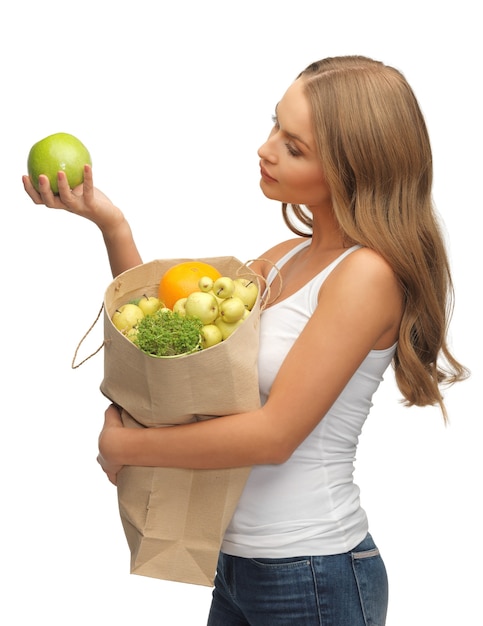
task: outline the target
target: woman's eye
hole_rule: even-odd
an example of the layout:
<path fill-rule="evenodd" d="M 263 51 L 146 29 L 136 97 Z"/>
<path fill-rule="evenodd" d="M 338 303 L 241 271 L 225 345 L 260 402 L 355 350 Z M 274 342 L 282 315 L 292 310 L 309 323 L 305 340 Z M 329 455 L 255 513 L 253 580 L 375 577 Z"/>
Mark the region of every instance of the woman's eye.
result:
<path fill-rule="evenodd" d="M 286 141 L 285 146 L 287 150 L 291 156 L 296 157 L 301 156 L 302 153 L 291 143 Z M 276 114 L 272 114 L 272 121 L 274 128 L 277 132 L 280 128 L 278 118 Z M 274 132 L 272 129 L 272 133 Z"/>
<path fill-rule="evenodd" d="M 292 144 L 288 143 L 285 144 L 285 145 L 290 155 L 296 157 L 301 156 L 301 154 Z"/>

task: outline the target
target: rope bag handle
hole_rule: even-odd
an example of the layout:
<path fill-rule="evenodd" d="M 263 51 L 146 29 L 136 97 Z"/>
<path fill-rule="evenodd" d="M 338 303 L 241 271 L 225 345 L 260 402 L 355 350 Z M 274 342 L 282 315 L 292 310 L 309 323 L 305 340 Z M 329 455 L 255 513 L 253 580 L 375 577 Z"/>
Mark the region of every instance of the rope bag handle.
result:
<path fill-rule="evenodd" d="M 248 264 L 258 261 L 263 261 L 269 263 L 279 276 L 280 282 L 276 296 L 271 300 L 272 291 L 271 290 L 271 283 L 267 283 L 266 278 L 250 270 L 249 273 L 245 273 L 245 275 L 251 277 L 255 276 L 266 284 L 265 290 L 261 296 L 262 302 L 260 309 L 262 311 L 271 303 L 275 302 L 281 294 L 283 285 L 280 269 L 278 267 L 274 262 L 266 258 L 260 257 L 261 258 L 247 260 L 244 265 L 237 270 L 237 277 L 243 277 L 243 267 L 247 267 L 249 270 Z"/>
<path fill-rule="evenodd" d="M 72 358 L 71 368 L 76 369 L 99 352 L 104 346 L 106 342 L 104 340 L 102 343 L 94 352 L 77 364 L 75 362 L 77 358 L 78 352 L 82 344 L 94 327 L 98 321 L 101 315 L 104 308 L 104 303 L 103 303 L 98 313 L 96 318 L 79 342 L 76 348 L 73 359 Z"/>

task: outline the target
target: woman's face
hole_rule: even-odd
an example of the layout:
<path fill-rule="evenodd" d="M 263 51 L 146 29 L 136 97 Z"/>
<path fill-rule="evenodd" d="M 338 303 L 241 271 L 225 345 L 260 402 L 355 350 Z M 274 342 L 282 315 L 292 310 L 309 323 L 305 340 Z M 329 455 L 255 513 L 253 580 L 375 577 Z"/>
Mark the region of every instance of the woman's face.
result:
<path fill-rule="evenodd" d="M 331 207 L 329 188 L 326 183 L 321 163 L 317 154 L 313 130 L 312 115 L 310 104 L 303 90 L 304 84 L 300 78 L 290 86 L 277 106 L 274 126 L 267 140 L 259 149 L 261 176 L 260 186 L 263 192 L 268 198 L 291 204 L 305 205 L 313 212 L 318 207 Z"/>

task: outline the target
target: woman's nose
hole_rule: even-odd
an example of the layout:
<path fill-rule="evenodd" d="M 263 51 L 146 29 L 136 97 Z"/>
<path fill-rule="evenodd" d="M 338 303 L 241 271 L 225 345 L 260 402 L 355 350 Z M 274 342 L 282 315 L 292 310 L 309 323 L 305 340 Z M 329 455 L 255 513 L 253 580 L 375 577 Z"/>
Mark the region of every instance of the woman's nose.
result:
<path fill-rule="evenodd" d="M 263 160 L 273 162 L 275 157 L 274 154 L 273 147 L 271 144 L 271 137 L 269 137 L 259 148 L 257 152 L 258 156 Z"/>

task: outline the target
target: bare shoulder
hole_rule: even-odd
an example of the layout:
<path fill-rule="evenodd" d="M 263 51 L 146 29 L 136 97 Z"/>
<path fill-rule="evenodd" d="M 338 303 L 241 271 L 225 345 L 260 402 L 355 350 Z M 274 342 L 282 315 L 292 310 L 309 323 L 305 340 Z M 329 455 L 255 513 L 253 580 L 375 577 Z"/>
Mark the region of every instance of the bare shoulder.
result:
<path fill-rule="evenodd" d="M 368 335 L 374 338 L 373 348 L 382 349 L 392 345 L 397 338 L 404 305 L 403 291 L 397 276 L 388 262 L 375 251 L 366 248 L 362 248 L 352 253 L 340 262 L 323 284 L 319 294 L 319 304 L 320 314 L 324 315 L 329 311 L 335 311 L 339 319 L 343 319 L 347 328 L 352 327 L 361 333 L 366 329 Z"/>
<path fill-rule="evenodd" d="M 384 289 L 392 285 L 399 287 L 399 282 L 393 269 L 389 263 L 377 252 L 368 248 L 360 248 L 347 256 L 335 269 L 332 273 L 335 280 L 342 277 L 345 284 L 347 280 L 361 283 L 367 285 L 373 283 L 381 285 Z"/>

